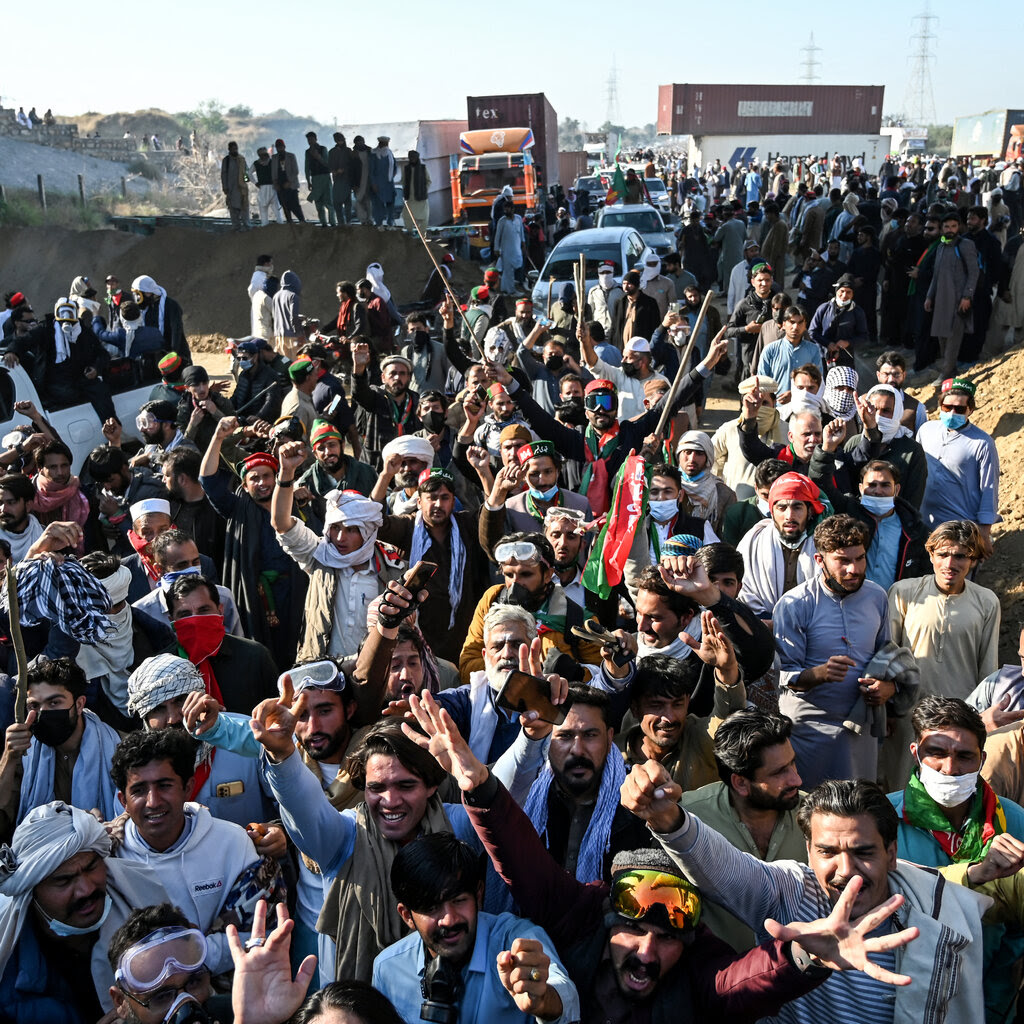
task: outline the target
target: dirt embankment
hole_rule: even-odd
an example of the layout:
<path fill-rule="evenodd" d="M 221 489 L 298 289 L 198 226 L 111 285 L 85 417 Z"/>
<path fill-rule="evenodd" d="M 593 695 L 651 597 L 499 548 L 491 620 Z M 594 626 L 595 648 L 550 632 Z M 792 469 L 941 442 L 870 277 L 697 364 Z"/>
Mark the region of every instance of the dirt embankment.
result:
<path fill-rule="evenodd" d="M 126 288 L 137 275 L 148 274 L 182 305 L 186 330 L 200 352 L 220 349 L 225 338 L 248 335 L 250 322 L 247 289 L 257 254 L 272 254 L 277 275 L 291 268 L 302 281 L 302 313 L 325 319 L 336 315 L 335 285 L 340 280 L 358 281 L 371 261 L 383 264 L 386 282 L 398 304 L 417 301 L 433 266 L 420 240 L 400 230 L 382 230 L 367 226 L 324 229 L 308 225 L 272 225 L 245 233 L 217 235 L 190 229 L 167 228 L 147 237 L 111 230 L 78 233 L 54 228 L 0 230 L 0 291 L 23 290 L 41 313 L 67 291 L 74 277 L 84 273 L 102 295 L 106 275 L 115 274 Z M 478 265 L 456 262 L 454 284 L 461 295 L 483 280 Z M 435 258 L 439 260 L 444 250 L 434 247 Z"/>

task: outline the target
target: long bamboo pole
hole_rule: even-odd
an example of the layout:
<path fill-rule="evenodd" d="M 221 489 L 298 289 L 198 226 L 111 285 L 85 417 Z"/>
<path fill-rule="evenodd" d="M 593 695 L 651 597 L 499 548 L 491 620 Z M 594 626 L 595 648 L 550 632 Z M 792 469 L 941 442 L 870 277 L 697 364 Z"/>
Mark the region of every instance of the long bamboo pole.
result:
<path fill-rule="evenodd" d="M 703 323 L 707 309 L 714 294 L 713 290 L 708 289 L 680 361 L 678 370 L 669 392 L 663 401 L 661 415 L 655 433 L 658 437 L 662 437 L 671 410 L 682 383 L 683 378 L 689 371 L 689 362 L 695 342 Z"/>

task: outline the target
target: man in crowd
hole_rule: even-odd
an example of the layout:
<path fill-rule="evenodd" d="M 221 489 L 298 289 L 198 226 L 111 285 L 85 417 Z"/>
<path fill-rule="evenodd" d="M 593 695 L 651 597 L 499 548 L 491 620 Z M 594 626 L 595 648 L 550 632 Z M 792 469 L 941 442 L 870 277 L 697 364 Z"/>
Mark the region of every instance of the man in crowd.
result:
<path fill-rule="evenodd" d="M 975 409 L 976 386 L 964 378 L 950 378 L 942 382 L 939 400 L 939 419 L 923 424 L 918 433 L 918 440 L 928 460 L 928 480 L 921 507 L 922 518 L 926 526 L 934 528 L 949 520 L 964 519 L 974 522 L 979 528 L 982 545 L 981 557 L 987 558 L 992 556 L 991 527 L 1002 519 L 999 513 L 999 458 L 994 438 L 969 421 Z"/>
<path fill-rule="evenodd" d="M 419 430 L 423 426 L 417 415 L 418 394 L 410 389 L 412 363 L 402 355 L 388 355 L 380 364 L 381 385 L 372 385 L 367 371 L 371 360 L 370 346 L 365 343 L 357 343 L 352 348 L 353 357 L 354 399 L 364 418 L 365 447 L 364 456 L 371 466 L 379 470 L 382 465 L 381 453 L 385 445 L 394 438 Z"/>
<path fill-rule="evenodd" d="M 778 458 L 790 464 L 795 472 L 806 473 L 816 445 L 822 442 L 822 423 L 819 413 L 811 411 L 798 412 L 789 418 L 788 443 L 775 443 L 768 445 L 759 437 L 758 416 L 761 405 L 762 395 L 760 387 L 755 384 L 743 397 L 743 409 L 739 429 L 739 440 L 740 450 L 747 461 L 755 467 L 767 459 Z"/>
<path fill-rule="evenodd" d="M 101 823 L 90 813 L 57 800 L 32 809 L 15 831 L 10 847 L 5 846 L 7 866 L 0 882 L 0 922 L 3 940 L 0 950 L 0 991 L 5 1013 L 13 1021 L 45 1020 L 87 1022 L 113 1018 L 110 991 L 115 981 L 106 953 L 115 933 L 136 908 L 167 899 L 167 893 L 153 872 L 144 865 L 111 858 L 111 839 Z"/>
<path fill-rule="evenodd" d="M 814 559 L 816 549 L 813 537 L 816 522 L 825 510 L 817 485 L 800 473 L 788 472 L 777 478 L 768 492 L 768 518 L 756 522 L 737 545 L 746 567 L 740 598 L 762 619 L 771 619 L 778 602 L 783 595 L 816 574 Z"/>
<path fill-rule="evenodd" d="M 109 774 L 111 759 L 118 742 L 117 733 L 86 707 L 86 675 L 72 659 L 64 657 L 51 661 L 44 660 L 29 672 L 26 721 L 8 726 L 5 735 L 5 748 L 0 763 L 0 800 L 6 835 L 36 807 L 57 800 L 90 810 L 97 809 L 104 820 L 112 820 L 119 812 Z"/>
<path fill-rule="evenodd" d="M 806 846 L 797 821 L 796 809 L 800 801 L 802 781 L 797 771 L 795 754 L 791 742 L 792 723 L 784 716 L 750 707 L 733 713 L 715 732 L 713 751 L 720 779 L 689 793 L 684 785 L 681 805 L 729 840 L 732 845 L 764 861 L 791 860 L 806 862 Z M 734 916 L 710 901 L 704 908 L 704 918 L 715 933 L 741 952 L 755 945 L 754 933 Z"/>
<path fill-rule="evenodd" d="M 323 498 L 330 490 L 353 490 L 368 496 L 375 482 L 373 470 L 365 463 L 347 455 L 344 451 L 344 443 L 340 433 L 328 420 L 316 419 L 309 436 L 309 440 L 315 460 L 298 480 L 298 486 L 307 488 L 315 497 Z"/>
<path fill-rule="evenodd" d="M 651 339 L 662 319 L 657 302 L 641 290 L 641 274 L 635 270 L 629 270 L 623 275 L 621 288 L 625 297 L 616 303 L 610 314 L 611 324 L 609 339 L 614 346 L 621 350 L 632 337 Z"/>
<path fill-rule="evenodd" d="M 409 1021 L 424 1012 L 455 1012 L 459 1021 L 475 1020 L 513 1024 L 530 1015 L 536 1020 L 568 1024 L 579 1019 L 579 997 L 544 930 L 526 920 L 510 915 L 495 916 L 482 910 L 484 875 L 476 849 L 446 833 L 418 837 L 399 851 L 391 867 L 390 880 L 400 916 L 412 933 L 381 952 L 373 963 L 373 983 Z"/>
<path fill-rule="evenodd" d="M 766 346 L 761 354 L 757 369 L 757 375 L 767 377 L 779 381 L 789 381 L 794 370 L 808 363 L 815 365 L 821 370 L 821 350 L 816 344 L 806 337 L 807 325 L 807 314 L 801 307 L 790 305 L 783 312 L 783 338 Z"/>
<path fill-rule="evenodd" d="M 898 694 L 895 680 L 874 678 L 867 667 L 890 634 L 885 590 L 865 578 L 868 529 L 859 521 L 848 515 L 835 515 L 820 522 L 814 531 L 816 573 L 781 596 L 774 610 L 773 625 L 781 662 L 779 710 L 793 721 L 792 739 L 801 778 L 813 786 L 826 779 L 876 778 L 880 742 L 885 736 L 884 706 Z M 916 692 L 900 692 L 896 710 L 912 707 Z"/>

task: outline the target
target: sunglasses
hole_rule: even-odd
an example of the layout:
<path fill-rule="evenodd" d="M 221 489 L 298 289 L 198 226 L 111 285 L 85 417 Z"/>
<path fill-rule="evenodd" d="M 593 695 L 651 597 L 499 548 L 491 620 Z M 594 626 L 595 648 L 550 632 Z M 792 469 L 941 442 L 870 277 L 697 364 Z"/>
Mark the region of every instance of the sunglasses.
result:
<path fill-rule="evenodd" d="M 697 889 L 677 875 L 653 869 L 634 869 L 617 875 L 613 878 L 610 895 L 612 906 L 616 913 L 631 920 L 660 923 L 679 931 L 694 929 L 701 917 L 701 899 Z"/>
<path fill-rule="evenodd" d="M 585 396 L 585 408 L 592 411 L 601 410 L 611 412 L 615 403 L 615 396 L 609 393 L 599 393 Z"/>

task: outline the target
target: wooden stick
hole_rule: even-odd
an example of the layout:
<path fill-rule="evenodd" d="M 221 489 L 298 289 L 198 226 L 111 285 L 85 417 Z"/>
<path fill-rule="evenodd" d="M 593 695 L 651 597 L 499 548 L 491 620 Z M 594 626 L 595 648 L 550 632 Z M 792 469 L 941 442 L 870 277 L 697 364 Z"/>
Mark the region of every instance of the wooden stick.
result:
<path fill-rule="evenodd" d="M 24 723 L 26 716 L 28 662 L 20 622 L 20 609 L 16 581 L 16 571 L 13 563 L 9 563 L 5 570 L 8 605 L 9 625 L 12 642 L 16 653 L 17 665 L 17 681 L 15 705 L 15 722 Z"/>
<path fill-rule="evenodd" d="M 549 283 L 547 299 L 546 315 L 549 320 L 551 317 L 552 293 L 552 287 L 556 277 L 552 276 L 549 279 Z"/>
<path fill-rule="evenodd" d="M 706 311 L 714 294 L 713 290 L 709 289 L 705 296 L 698 315 L 681 358 L 678 370 L 669 392 L 664 400 L 660 418 L 654 434 L 661 439 L 677 395 L 681 387 L 684 375 L 689 372 L 689 363 L 693 347 L 702 326 Z"/>
<path fill-rule="evenodd" d="M 451 299 L 457 311 L 462 318 L 468 334 L 472 340 L 473 332 L 461 304 L 450 285 L 447 278 L 435 258 L 406 200 L 404 206 L 425 249 L 447 293 Z"/>

